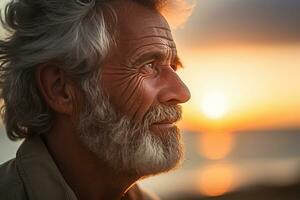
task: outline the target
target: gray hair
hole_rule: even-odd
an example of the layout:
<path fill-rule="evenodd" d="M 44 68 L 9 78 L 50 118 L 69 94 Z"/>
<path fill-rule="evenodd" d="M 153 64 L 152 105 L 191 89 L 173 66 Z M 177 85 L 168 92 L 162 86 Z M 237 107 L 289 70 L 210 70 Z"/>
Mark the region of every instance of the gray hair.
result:
<path fill-rule="evenodd" d="M 4 101 L 1 111 L 2 116 L 8 137 L 12 140 L 22 139 L 33 135 L 47 132 L 51 127 L 53 119 L 53 112 L 44 100 L 37 86 L 35 78 L 35 72 L 38 66 L 48 63 L 54 63 L 62 69 L 68 77 L 76 81 L 84 92 L 92 93 L 91 88 L 91 81 L 96 79 L 91 77 L 99 74 L 101 64 L 108 54 L 115 43 L 116 27 L 115 27 L 117 19 L 113 10 L 110 5 L 111 0 L 12 0 L 5 8 L 5 16 L 1 21 L 4 27 L 11 35 L 4 40 L 0 40 L 0 96 Z M 168 0 L 134 0 L 141 4 L 159 10 Z"/>

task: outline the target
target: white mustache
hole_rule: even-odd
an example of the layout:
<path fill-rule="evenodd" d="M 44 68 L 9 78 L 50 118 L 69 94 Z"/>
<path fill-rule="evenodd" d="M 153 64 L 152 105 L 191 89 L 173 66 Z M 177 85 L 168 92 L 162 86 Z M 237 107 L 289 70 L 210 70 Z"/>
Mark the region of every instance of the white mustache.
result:
<path fill-rule="evenodd" d="M 164 121 L 176 122 L 180 120 L 182 115 L 182 109 L 180 105 L 166 105 L 160 104 L 160 105 L 153 107 L 149 108 L 151 109 L 146 113 L 144 117 L 143 122 L 147 124 L 151 124 L 159 122 Z"/>

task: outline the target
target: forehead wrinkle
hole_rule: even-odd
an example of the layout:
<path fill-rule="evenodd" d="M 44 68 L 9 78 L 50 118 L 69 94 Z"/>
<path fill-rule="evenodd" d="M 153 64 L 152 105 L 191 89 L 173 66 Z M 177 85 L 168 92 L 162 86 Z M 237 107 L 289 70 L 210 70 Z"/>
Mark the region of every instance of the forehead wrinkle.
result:
<path fill-rule="evenodd" d="M 148 29 L 156 29 L 160 31 L 171 32 L 169 25 L 163 16 L 162 16 L 158 13 L 152 13 L 151 16 L 147 15 L 141 16 L 142 15 L 138 16 L 139 15 L 135 14 L 128 18 L 128 15 L 123 16 L 119 21 L 121 31 L 123 31 L 129 34 L 131 34 L 135 35 L 137 32 Z M 128 26 L 128 21 L 130 21 L 131 25 L 132 26 Z M 139 29 L 136 28 L 139 27 Z"/>
<path fill-rule="evenodd" d="M 121 42 L 125 42 L 141 40 L 147 38 L 152 38 L 150 37 L 157 38 L 162 38 L 167 40 L 170 41 L 174 42 L 171 32 L 168 28 L 160 27 L 148 27 L 141 29 L 144 30 L 138 33 L 132 34 L 133 36 L 130 38 L 121 38 Z M 142 35 L 140 36 L 136 37 L 138 36 L 136 35 Z"/>
<path fill-rule="evenodd" d="M 167 27 L 159 26 L 151 26 L 151 28 L 161 29 L 166 31 L 171 32 L 171 29 Z"/>
<path fill-rule="evenodd" d="M 176 44 L 175 44 L 174 40 L 160 36 L 156 36 L 151 35 L 147 36 L 144 36 L 134 39 L 123 41 L 123 43 L 131 43 L 131 47 L 133 50 L 138 49 L 146 45 L 168 45 L 168 46 L 176 48 Z"/>
<path fill-rule="evenodd" d="M 144 35 L 146 36 L 142 36 L 138 38 L 123 40 L 123 42 L 128 42 L 137 41 L 145 39 L 154 38 L 160 38 L 165 39 L 171 42 L 174 42 L 173 39 L 170 38 L 166 36 L 162 36 L 150 35 Z"/>
<path fill-rule="evenodd" d="M 172 60 L 172 57 L 174 57 L 174 51 L 173 53 L 172 49 L 168 49 L 167 51 L 167 55 L 166 59 L 168 60 Z"/>
<path fill-rule="evenodd" d="M 125 40 L 124 41 L 125 37 L 122 42 L 120 39 L 120 44 L 119 53 L 125 55 L 125 62 L 130 62 L 127 64 L 131 64 L 133 62 L 133 58 L 138 57 L 134 55 L 139 53 L 140 49 L 144 48 L 148 46 L 167 46 L 172 49 L 176 49 L 176 45 L 173 39 L 171 34 L 166 37 L 161 35 L 145 35 L 138 38 L 133 39 L 129 40 Z M 161 49 L 161 47 L 158 48 Z"/>
<path fill-rule="evenodd" d="M 144 48 L 148 46 L 152 46 L 157 45 L 164 46 L 165 48 L 161 49 L 163 48 L 158 48 L 156 47 L 158 46 L 154 47 L 158 49 L 154 50 L 156 51 L 152 50 L 154 52 L 159 52 L 163 55 L 165 55 L 165 51 L 169 49 L 172 50 L 172 49 L 176 51 L 177 53 L 176 48 L 175 44 L 174 46 L 168 44 L 160 43 L 150 43 L 152 44 L 143 45 L 134 50 L 132 53 L 130 53 L 128 57 L 129 57 L 129 61 L 132 63 L 136 61 L 143 53 L 144 55 L 144 52 L 142 48 Z M 150 52 L 148 49 L 147 52 Z"/>

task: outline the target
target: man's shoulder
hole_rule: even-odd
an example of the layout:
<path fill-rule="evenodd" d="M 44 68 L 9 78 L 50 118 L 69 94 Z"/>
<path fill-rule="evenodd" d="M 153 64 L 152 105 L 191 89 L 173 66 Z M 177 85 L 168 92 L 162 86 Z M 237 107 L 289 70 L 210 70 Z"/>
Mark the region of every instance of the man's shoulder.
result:
<path fill-rule="evenodd" d="M 12 159 L 0 165 L 0 178 L 1 176 L 0 183 L 0 190 L 7 188 L 7 187 L 15 185 L 20 183 L 19 177 L 18 174 L 16 167 L 16 163 L 15 159 Z"/>
<path fill-rule="evenodd" d="M 26 199 L 23 185 L 18 173 L 18 172 L 15 159 L 12 159 L 0 165 L 0 199 L 11 200 L 21 200 Z"/>

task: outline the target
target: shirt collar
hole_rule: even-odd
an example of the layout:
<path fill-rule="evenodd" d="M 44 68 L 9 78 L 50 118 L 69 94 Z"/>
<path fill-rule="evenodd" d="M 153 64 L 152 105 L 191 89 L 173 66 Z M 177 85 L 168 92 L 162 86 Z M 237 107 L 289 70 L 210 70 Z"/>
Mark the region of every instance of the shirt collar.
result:
<path fill-rule="evenodd" d="M 17 167 L 21 178 L 25 186 L 28 196 L 30 200 L 38 200 L 42 199 L 45 200 L 77 200 L 77 199 L 74 193 L 65 181 L 53 160 L 40 136 L 34 136 L 34 137 L 26 139 L 22 144 L 18 150 L 16 158 Z"/>

